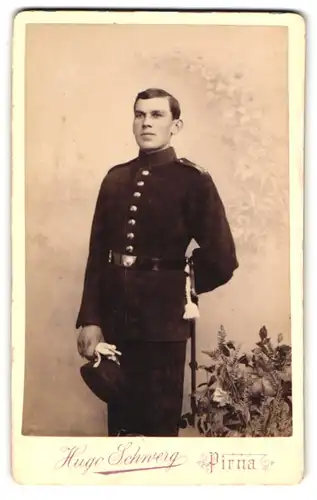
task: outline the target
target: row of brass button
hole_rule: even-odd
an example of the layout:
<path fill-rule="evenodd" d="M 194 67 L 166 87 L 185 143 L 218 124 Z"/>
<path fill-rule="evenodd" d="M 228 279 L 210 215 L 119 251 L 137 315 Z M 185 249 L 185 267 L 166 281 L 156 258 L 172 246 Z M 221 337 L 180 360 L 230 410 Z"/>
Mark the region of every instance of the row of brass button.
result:
<path fill-rule="evenodd" d="M 129 211 L 135 213 L 137 212 L 138 208 L 136 205 L 132 205 L 129 207 Z M 129 240 L 133 240 L 135 236 L 133 232 L 128 232 L 126 236 Z M 125 248 L 128 253 L 132 253 L 134 249 L 133 245 L 129 245 Z M 137 191 L 133 193 L 133 197 L 138 198 L 139 198 L 143 195 L 140 191 Z M 132 218 L 131 217 L 128 221 L 129 225 L 133 226 L 136 224 L 136 220 Z M 151 173 L 147 170 L 142 170 L 141 174 L 146 177 Z M 137 182 L 137 186 L 142 187 L 143 187 L 145 183 L 143 182 L 145 181 L 141 180 Z"/>

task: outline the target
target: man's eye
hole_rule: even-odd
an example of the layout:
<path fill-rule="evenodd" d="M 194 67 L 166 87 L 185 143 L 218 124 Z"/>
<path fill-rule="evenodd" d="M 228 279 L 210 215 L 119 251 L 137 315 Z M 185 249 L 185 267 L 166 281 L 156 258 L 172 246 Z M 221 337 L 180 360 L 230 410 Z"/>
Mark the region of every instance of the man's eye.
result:
<path fill-rule="evenodd" d="M 160 113 L 155 113 L 157 112 L 153 113 L 152 112 L 152 116 L 156 118 L 160 117 L 163 115 Z"/>

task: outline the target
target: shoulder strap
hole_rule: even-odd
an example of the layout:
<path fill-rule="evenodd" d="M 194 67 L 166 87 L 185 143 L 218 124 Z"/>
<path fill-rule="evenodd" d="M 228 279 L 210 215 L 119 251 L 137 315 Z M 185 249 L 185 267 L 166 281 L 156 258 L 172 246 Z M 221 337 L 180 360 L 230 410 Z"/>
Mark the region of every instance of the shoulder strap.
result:
<path fill-rule="evenodd" d="M 186 158 L 178 158 L 177 161 L 183 165 L 189 167 L 196 169 L 198 172 L 202 173 L 206 173 L 207 171 L 205 168 L 200 166 L 195 163 L 192 162 Z"/>

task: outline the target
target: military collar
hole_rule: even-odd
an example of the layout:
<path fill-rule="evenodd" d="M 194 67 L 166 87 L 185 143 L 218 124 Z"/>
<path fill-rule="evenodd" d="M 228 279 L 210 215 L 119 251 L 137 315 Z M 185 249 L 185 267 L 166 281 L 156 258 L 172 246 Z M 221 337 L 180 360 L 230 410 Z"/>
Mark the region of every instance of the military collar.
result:
<path fill-rule="evenodd" d="M 151 153 L 147 153 L 140 150 L 138 158 L 142 163 L 142 165 L 150 167 L 155 166 L 162 165 L 173 162 L 177 157 L 176 153 L 173 147 L 169 147 L 169 148 L 155 152 Z"/>

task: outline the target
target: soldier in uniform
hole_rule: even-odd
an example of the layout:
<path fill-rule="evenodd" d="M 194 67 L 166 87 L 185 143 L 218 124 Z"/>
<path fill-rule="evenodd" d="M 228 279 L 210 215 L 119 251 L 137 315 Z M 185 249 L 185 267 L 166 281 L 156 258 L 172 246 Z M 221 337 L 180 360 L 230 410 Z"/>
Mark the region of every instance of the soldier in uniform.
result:
<path fill-rule="evenodd" d="M 82 298 L 76 326 L 81 329 L 78 338 L 78 352 L 88 359 L 92 359 L 96 345 L 103 341 L 116 345 L 122 354 L 120 362 L 128 386 L 120 398 L 108 402 L 108 434 L 113 437 L 123 433 L 150 436 L 177 436 L 182 404 L 186 344 L 190 333 L 190 319 L 197 316 L 197 308 L 190 290 L 188 263 L 193 271 L 196 295 L 209 292 L 229 281 L 238 265 L 234 243 L 221 198 L 209 173 L 185 158 L 178 158 L 171 144 L 171 138 L 181 130 L 182 124 L 179 101 L 163 89 L 149 89 L 139 93 L 135 99 L 133 131 L 139 150 L 138 156 L 129 162 L 118 165 L 110 169 L 101 184 L 93 218 Z M 185 256 L 187 247 L 193 238 L 198 244 L 189 261 Z"/>

